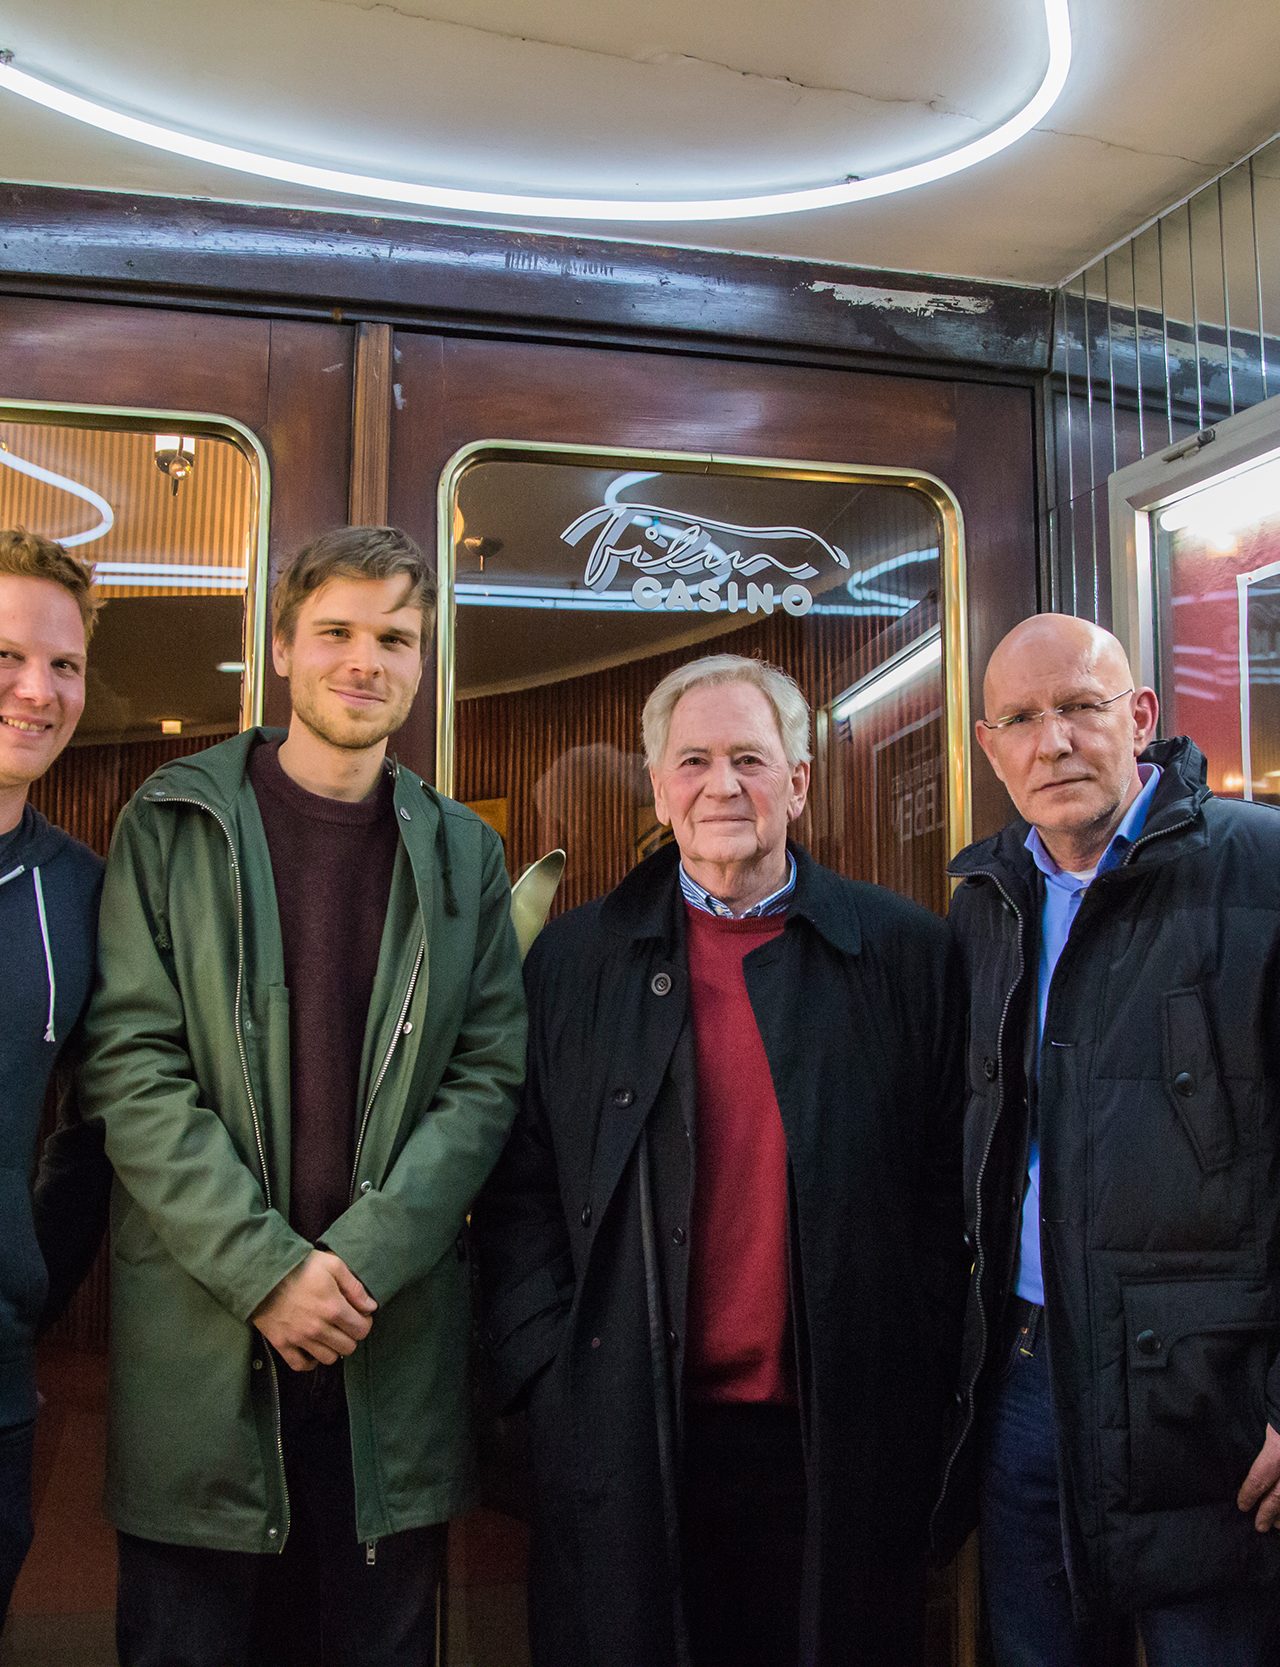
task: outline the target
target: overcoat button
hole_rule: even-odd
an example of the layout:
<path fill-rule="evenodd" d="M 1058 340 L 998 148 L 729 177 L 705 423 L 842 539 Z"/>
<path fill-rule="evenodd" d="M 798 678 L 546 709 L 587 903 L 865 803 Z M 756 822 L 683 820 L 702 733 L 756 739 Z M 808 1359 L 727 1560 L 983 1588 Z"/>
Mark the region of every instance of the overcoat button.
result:
<path fill-rule="evenodd" d="M 676 1246 L 684 1245 L 686 1237 L 685 1231 L 682 1227 L 678 1226 L 672 1231 L 672 1241 Z"/>
<path fill-rule="evenodd" d="M 983 1076 L 989 1081 L 994 1081 L 998 1074 L 998 1068 L 996 1060 L 990 1056 L 986 1056 L 983 1060 L 982 1065 Z"/>
<path fill-rule="evenodd" d="M 1152 1357 L 1159 1354 L 1162 1350 L 1162 1341 L 1153 1330 L 1144 1330 L 1138 1334 L 1135 1343 L 1138 1352 L 1145 1356 Z"/>
<path fill-rule="evenodd" d="M 372 1183 L 367 1180 L 360 1183 L 359 1190 L 361 1194 L 368 1193 L 372 1187 Z"/>
<path fill-rule="evenodd" d="M 612 1102 L 616 1107 L 623 1108 L 629 1107 L 634 1101 L 635 1097 L 634 1092 L 626 1088 L 616 1088 L 612 1094 Z"/>
<path fill-rule="evenodd" d="M 589 1228 L 592 1220 L 592 1209 L 589 1202 L 583 1206 L 581 1213 L 581 1223 L 584 1228 Z"/>
<path fill-rule="evenodd" d="M 599 1349 L 601 1345 L 601 1340 L 598 1336 L 591 1339 L 591 1349 Z"/>
<path fill-rule="evenodd" d="M 1186 1098 L 1192 1097 L 1195 1090 L 1195 1081 L 1190 1073 L 1183 1071 L 1176 1075 L 1173 1082 L 1174 1091 L 1180 1096 Z"/>
<path fill-rule="evenodd" d="M 405 808 L 402 807 L 399 812 L 400 817 L 407 822 L 411 820 L 410 812 Z"/>
<path fill-rule="evenodd" d="M 674 1348 L 678 1346 L 679 1339 L 675 1330 L 669 1329 L 666 1334 L 667 1341 L 670 1347 Z"/>
<path fill-rule="evenodd" d="M 252 1369 L 255 1371 L 261 1371 L 264 1366 L 264 1362 L 261 1357 L 254 1357 L 252 1361 Z"/>
<path fill-rule="evenodd" d="M 672 987 L 672 978 L 667 972 L 659 972 L 654 975 L 650 983 L 651 992 L 660 997 L 668 994 Z"/>

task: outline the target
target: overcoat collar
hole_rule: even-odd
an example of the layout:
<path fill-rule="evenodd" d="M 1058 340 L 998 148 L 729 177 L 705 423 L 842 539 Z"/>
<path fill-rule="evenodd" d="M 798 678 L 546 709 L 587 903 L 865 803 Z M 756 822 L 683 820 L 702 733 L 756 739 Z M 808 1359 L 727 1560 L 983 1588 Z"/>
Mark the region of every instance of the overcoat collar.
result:
<path fill-rule="evenodd" d="M 667 954 L 675 954 L 683 944 L 682 900 L 677 873 L 679 850 L 672 840 L 630 872 L 601 905 L 601 921 L 607 929 L 626 939 L 659 941 Z M 798 918 L 805 921 L 839 951 L 851 955 L 858 954 L 861 942 L 860 922 L 850 895 L 834 874 L 815 862 L 801 846 L 787 842 L 796 863 L 797 879 L 787 918 L 789 925 Z"/>

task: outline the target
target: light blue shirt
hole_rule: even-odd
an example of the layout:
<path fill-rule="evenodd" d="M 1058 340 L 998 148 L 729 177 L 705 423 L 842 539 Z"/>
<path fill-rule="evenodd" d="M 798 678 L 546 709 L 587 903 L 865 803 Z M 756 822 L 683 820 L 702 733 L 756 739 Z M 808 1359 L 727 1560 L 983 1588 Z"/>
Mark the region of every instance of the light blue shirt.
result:
<path fill-rule="evenodd" d="M 788 866 L 786 879 L 781 887 L 767 897 L 738 914 L 725 902 L 709 893 L 692 879 L 681 861 L 678 871 L 683 899 L 693 907 L 724 919 L 748 919 L 769 916 L 787 911 L 796 883 L 796 864 L 789 849 L 786 854 Z"/>
<path fill-rule="evenodd" d="M 1040 927 L 1037 1022 L 1035 1058 L 1037 1062 L 1053 974 L 1087 888 L 1096 875 L 1117 867 L 1141 834 L 1161 773 L 1158 765 L 1140 764 L 1138 768 L 1143 785 L 1094 870 L 1085 874 L 1060 869 L 1033 826 L 1024 843 L 1045 881 Z M 1040 1238 L 1040 1156 L 1038 1140 L 1029 1146 L 1028 1183 L 1022 1208 L 1020 1261 L 1015 1286 L 1016 1294 L 1028 1302 L 1044 1304 Z"/>

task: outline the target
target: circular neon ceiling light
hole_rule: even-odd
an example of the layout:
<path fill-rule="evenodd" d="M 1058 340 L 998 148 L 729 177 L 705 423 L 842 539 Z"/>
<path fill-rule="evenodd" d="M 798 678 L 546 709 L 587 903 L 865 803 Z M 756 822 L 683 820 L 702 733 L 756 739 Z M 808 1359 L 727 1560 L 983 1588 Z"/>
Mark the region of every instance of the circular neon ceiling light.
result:
<path fill-rule="evenodd" d="M 0 52 L 0 86 L 26 99 L 98 129 L 162 151 L 260 177 L 327 192 L 419 207 L 552 219 L 678 222 L 741 219 L 805 211 L 866 201 L 904 191 L 960 173 L 1008 148 L 1040 122 L 1058 99 L 1069 72 L 1072 49 L 1068 0 L 1044 0 L 1049 60 L 1038 90 L 1017 113 L 976 139 L 933 159 L 863 178 L 847 178 L 827 185 L 719 198 L 625 199 L 496 192 L 390 179 L 302 163 L 203 138 L 126 114 L 15 68 L 11 52 Z"/>

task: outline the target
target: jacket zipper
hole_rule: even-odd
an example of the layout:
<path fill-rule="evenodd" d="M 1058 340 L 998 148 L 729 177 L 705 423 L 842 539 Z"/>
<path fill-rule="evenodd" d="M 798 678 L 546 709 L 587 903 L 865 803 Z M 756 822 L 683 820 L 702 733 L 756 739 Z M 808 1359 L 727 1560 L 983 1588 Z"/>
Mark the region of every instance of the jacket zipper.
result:
<path fill-rule="evenodd" d="M 204 810 L 217 822 L 227 841 L 235 888 L 237 927 L 237 974 L 234 1013 L 237 1044 L 260 1164 L 264 1199 L 270 1209 L 272 1201 L 263 1135 L 252 1087 L 242 1029 L 242 1007 L 244 960 L 243 894 L 239 862 L 230 828 L 224 818 L 207 803 L 196 798 L 172 796 L 165 793 L 159 797 L 149 795 L 150 802 L 166 805 L 180 803 Z M 274 1409 L 276 1443 L 281 1493 L 284 1506 L 284 1525 L 277 1549 L 282 1551 L 291 1527 L 291 1515 L 284 1463 L 281 1408 L 278 1375 L 273 1353 L 268 1346 L 265 1351 L 271 1378 Z"/>
<path fill-rule="evenodd" d="M 1025 921 L 1022 913 L 995 873 L 990 870 L 974 870 L 964 878 L 986 877 L 993 883 L 1018 920 L 1018 967 L 1005 999 L 997 1035 L 997 1055 L 1001 1071 L 1001 1091 L 1000 1104 L 991 1125 L 975 1182 L 975 1297 L 981 1329 L 979 1373 L 986 1357 L 987 1326 L 982 1289 L 985 1256 L 981 1237 L 982 1185 L 1000 1117 L 1004 1109 L 1003 1074 L 1003 1035 L 1010 1006 L 1025 969 L 1025 956 L 1023 948 Z M 965 1414 L 961 1430 L 951 1446 L 934 1512 L 934 1517 L 945 1498 L 954 1464 L 969 1436 L 975 1411 L 976 1374 L 965 1387 Z M 1119 866 L 1128 866 L 1142 845 L 1192 826 L 1197 818 L 1194 814 L 1171 826 L 1139 837 L 1132 845 Z"/>
<path fill-rule="evenodd" d="M 934 1511 L 934 1517 L 946 1496 L 954 1464 L 970 1435 L 975 1409 L 975 1387 L 987 1353 L 988 1332 L 983 1295 L 983 1276 L 985 1269 L 985 1252 L 982 1239 L 982 1187 L 997 1128 L 1005 1106 L 1005 1088 L 1003 1043 L 1006 1022 L 1013 998 L 1025 971 L 1024 933 L 1025 921 L 1023 914 L 995 873 L 988 870 L 978 870 L 973 873 L 988 878 L 995 886 L 1016 918 L 1018 958 L 1015 976 L 1006 993 L 997 1033 L 997 1062 L 999 1071 L 1000 1095 L 996 1115 L 992 1120 L 975 1181 L 974 1255 L 975 1299 L 980 1325 L 979 1369 L 964 1388 L 965 1404 L 962 1426 L 951 1446 Z"/>
<path fill-rule="evenodd" d="M 424 938 L 420 943 L 393 1033 L 384 1057 L 367 1099 L 356 1144 L 349 1194 L 350 1198 L 354 1199 L 364 1140 L 375 1098 L 390 1065 L 398 1042 L 403 1033 L 406 1016 L 414 992 L 424 956 L 426 946 Z"/>

